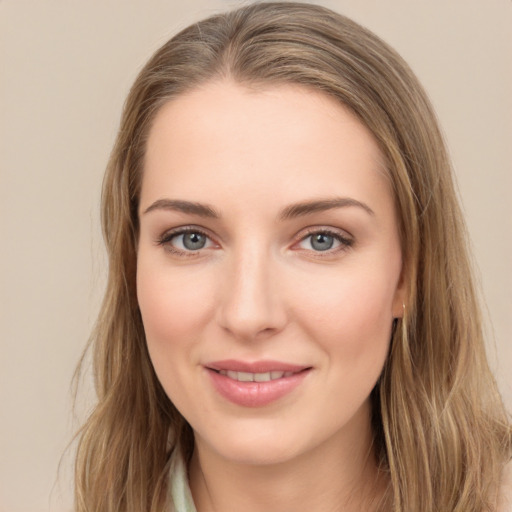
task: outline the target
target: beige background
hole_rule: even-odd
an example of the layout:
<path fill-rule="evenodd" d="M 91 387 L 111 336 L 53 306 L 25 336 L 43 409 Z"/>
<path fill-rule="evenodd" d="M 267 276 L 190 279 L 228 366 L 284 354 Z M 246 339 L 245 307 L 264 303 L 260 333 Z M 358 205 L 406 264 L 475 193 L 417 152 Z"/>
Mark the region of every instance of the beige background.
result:
<path fill-rule="evenodd" d="M 70 457 L 64 459 L 60 482 L 56 484 L 57 463 L 78 421 L 71 416 L 70 380 L 96 313 L 104 279 L 105 268 L 98 221 L 99 190 L 103 169 L 116 131 L 122 102 L 136 73 L 149 54 L 178 29 L 199 18 L 237 3 L 219 0 L 0 0 L 0 241 L 1 245 L 0 348 L 0 512 L 33 512 L 70 510 L 71 488 L 68 469 Z M 512 2 L 508 0 L 326 0 L 322 3 L 354 18 L 385 38 L 408 60 L 425 85 L 437 109 L 451 149 L 497 345 L 497 354 L 491 358 L 509 407 L 512 403 L 512 215 L 510 198 L 512 191 Z M 93 393 L 87 387 L 78 410 L 83 412 Z"/>

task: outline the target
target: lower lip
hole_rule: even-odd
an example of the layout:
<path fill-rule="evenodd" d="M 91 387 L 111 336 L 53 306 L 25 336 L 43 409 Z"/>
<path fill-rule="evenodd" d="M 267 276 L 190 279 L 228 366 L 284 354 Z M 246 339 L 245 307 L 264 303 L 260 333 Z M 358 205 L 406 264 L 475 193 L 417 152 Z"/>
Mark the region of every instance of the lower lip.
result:
<path fill-rule="evenodd" d="M 242 382 L 232 379 L 213 370 L 207 369 L 214 387 L 219 394 L 234 404 L 245 407 L 261 407 L 276 401 L 290 393 L 298 386 L 300 385 L 310 370 L 309 369 L 296 373 L 291 376 L 264 382 Z"/>
<path fill-rule="evenodd" d="M 309 369 L 294 374 L 289 377 L 283 377 L 280 379 L 271 380 L 264 382 L 242 382 L 232 379 L 213 370 L 207 369 L 214 386 L 218 393 L 231 402 L 242 407 L 262 407 L 276 401 L 290 393 L 301 383 L 309 372 Z"/>

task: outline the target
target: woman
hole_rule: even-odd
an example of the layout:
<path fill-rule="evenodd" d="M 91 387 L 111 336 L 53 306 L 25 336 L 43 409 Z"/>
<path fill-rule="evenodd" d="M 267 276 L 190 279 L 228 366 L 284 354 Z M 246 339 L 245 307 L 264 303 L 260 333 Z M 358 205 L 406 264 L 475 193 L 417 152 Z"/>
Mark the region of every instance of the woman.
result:
<path fill-rule="evenodd" d="M 467 255 L 464 227 L 453 186 L 449 161 L 432 109 L 420 85 L 403 60 L 380 39 L 349 20 L 317 5 L 263 2 L 207 19 L 183 31 L 159 49 L 140 73 L 130 93 L 103 186 L 103 229 L 109 257 L 109 276 L 104 305 L 93 336 L 98 404 L 81 432 L 76 469 L 76 498 L 79 511 L 250 510 L 507 511 L 507 464 L 511 457 L 511 428 L 486 361 L 480 318 Z"/>

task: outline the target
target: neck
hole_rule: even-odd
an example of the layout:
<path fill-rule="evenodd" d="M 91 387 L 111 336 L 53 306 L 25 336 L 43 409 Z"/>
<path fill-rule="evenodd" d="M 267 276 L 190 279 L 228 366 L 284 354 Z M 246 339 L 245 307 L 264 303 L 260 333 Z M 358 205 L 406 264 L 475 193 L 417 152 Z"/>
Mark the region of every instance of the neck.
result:
<path fill-rule="evenodd" d="M 190 466 L 190 481 L 191 489 L 198 512 L 228 512 L 234 510 L 243 510 L 247 512 L 321 512 L 355 512 L 376 510 L 376 504 L 383 495 L 386 480 L 378 471 L 373 452 L 371 429 L 368 421 L 365 429 L 361 430 L 361 425 L 358 421 L 354 428 L 344 430 L 318 446 L 289 460 L 273 464 L 259 465 L 243 464 L 221 456 L 196 437 L 196 444 Z"/>

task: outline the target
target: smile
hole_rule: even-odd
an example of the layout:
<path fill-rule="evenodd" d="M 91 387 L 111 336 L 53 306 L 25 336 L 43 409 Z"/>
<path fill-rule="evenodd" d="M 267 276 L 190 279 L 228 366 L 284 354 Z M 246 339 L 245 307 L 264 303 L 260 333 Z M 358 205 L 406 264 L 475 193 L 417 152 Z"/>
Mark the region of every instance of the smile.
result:
<path fill-rule="evenodd" d="M 287 372 L 283 371 L 273 371 L 262 373 L 238 372 L 230 370 L 220 370 L 219 373 L 233 380 L 241 382 L 266 382 L 275 380 L 280 379 L 284 377 L 291 377 L 295 373 L 290 371 Z"/>
<path fill-rule="evenodd" d="M 262 407 L 278 401 L 282 398 L 290 394 L 303 383 L 306 377 L 311 371 L 313 367 L 295 365 L 287 363 L 272 361 L 262 361 L 250 363 L 240 361 L 230 360 L 211 363 L 205 366 L 212 387 L 222 398 L 236 405 L 244 407 Z"/>

